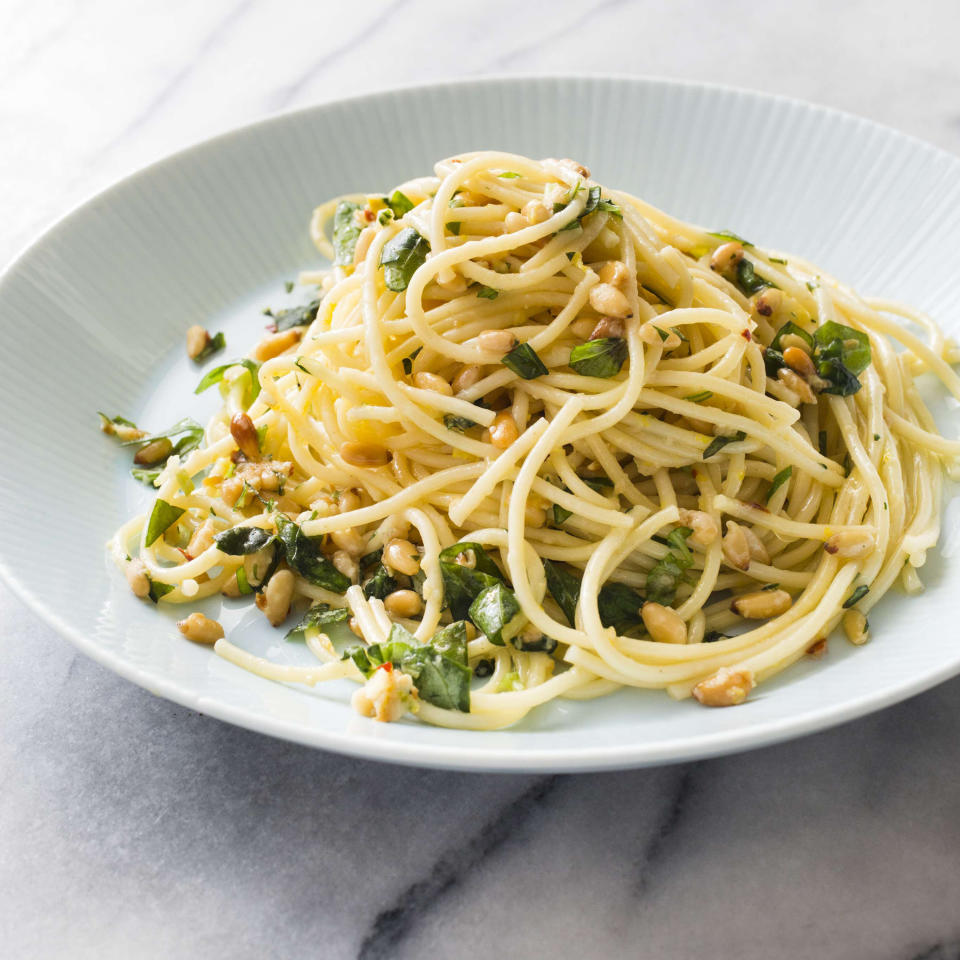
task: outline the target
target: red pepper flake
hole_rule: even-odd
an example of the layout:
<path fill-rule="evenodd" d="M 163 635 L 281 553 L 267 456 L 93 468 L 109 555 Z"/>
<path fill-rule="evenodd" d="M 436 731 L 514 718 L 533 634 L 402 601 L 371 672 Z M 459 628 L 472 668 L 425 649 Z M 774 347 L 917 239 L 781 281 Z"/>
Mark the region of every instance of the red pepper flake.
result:
<path fill-rule="evenodd" d="M 393 669 L 393 665 L 391 661 L 387 661 L 379 666 L 377 669 L 381 669 L 391 673 Z"/>
<path fill-rule="evenodd" d="M 271 333 L 277 333 L 277 327 L 276 323 L 272 323 L 265 326 L 266 330 Z"/>
<path fill-rule="evenodd" d="M 375 219 L 375 215 L 373 211 L 369 208 L 365 208 L 363 211 L 363 215 L 367 222 L 371 222 Z"/>
<path fill-rule="evenodd" d="M 185 549 L 181 548 L 176 548 L 184 556 L 186 560 L 191 561 L 194 559 L 192 555 L 188 553 Z"/>
<path fill-rule="evenodd" d="M 741 335 L 746 341 L 751 342 L 752 338 L 751 332 L 747 329 L 741 331 Z"/>
<path fill-rule="evenodd" d="M 769 512 L 769 509 L 765 506 L 756 502 L 752 502 L 748 505 L 752 508 L 764 512 Z"/>

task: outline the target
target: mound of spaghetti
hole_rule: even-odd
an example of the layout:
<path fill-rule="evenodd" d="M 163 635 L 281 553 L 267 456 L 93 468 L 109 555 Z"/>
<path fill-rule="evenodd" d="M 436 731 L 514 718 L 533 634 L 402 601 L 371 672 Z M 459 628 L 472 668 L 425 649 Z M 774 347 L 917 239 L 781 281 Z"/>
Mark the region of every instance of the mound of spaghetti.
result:
<path fill-rule="evenodd" d="M 507 726 L 553 697 L 592 698 L 623 686 L 657 688 L 713 706 L 739 704 L 757 684 L 806 654 L 820 655 L 840 624 L 852 644 L 868 640 L 867 612 L 899 579 L 908 594 L 923 589 L 917 571 L 938 539 L 943 471 L 960 457 L 960 442 L 943 439 L 914 386 L 914 375 L 929 370 L 960 400 L 955 350 L 929 319 L 895 303 L 863 298 L 805 261 L 768 252 L 731 233 L 713 233 L 673 219 L 629 194 L 603 188 L 576 162 L 483 152 L 439 162 L 434 176 L 404 183 L 391 193 L 340 198 L 316 210 L 310 232 L 333 267 L 301 276 L 312 297 L 305 305 L 270 314 L 274 329 L 247 357 L 209 370 L 197 391 L 218 385 L 224 405 L 204 429 L 188 420 L 161 434 L 145 435 L 123 418 L 104 419 L 103 428 L 137 447 L 138 476 L 158 489 L 152 512 L 124 524 L 110 544 L 137 595 L 167 604 L 250 595 L 275 626 L 309 603 L 290 640 L 306 641 L 317 665 L 287 666 L 253 656 L 225 638 L 219 624 L 196 611 L 179 624 L 183 633 L 241 666 L 274 680 L 310 684 L 345 676 L 364 683 L 352 699 L 358 712 L 389 721 L 410 712 L 433 724 L 480 729 Z M 223 343 L 194 327 L 190 354 L 201 357 Z"/>

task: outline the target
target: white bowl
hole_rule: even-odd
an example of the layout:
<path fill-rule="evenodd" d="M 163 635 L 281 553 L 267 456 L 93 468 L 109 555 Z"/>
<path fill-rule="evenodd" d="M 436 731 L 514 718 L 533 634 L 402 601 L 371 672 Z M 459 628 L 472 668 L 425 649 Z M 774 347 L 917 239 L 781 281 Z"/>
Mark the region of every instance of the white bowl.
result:
<path fill-rule="evenodd" d="M 588 165 L 599 182 L 631 191 L 678 216 L 809 257 L 865 292 L 902 299 L 928 311 L 953 334 L 960 328 L 957 253 L 960 248 L 960 161 L 928 145 L 863 120 L 807 104 L 735 90 L 638 79 L 548 78 L 479 81 L 382 93 L 278 116 L 197 145 L 135 174 L 72 212 L 25 252 L 0 279 L 6 373 L 1 384 L 4 496 L 0 501 L 0 571 L 34 611 L 91 657 L 153 692 L 232 723 L 326 749 L 397 762 L 464 769 L 581 771 L 670 762 L 740 750 L 812 732 L 891 704 L 960 672 L 960 649 L 950 621 L 960 614 L 960 568 L 944 559 L 956 551 L 956 530 L 948 522 L 941 552 L 922 570 L 928 591 L 918 599 L 891 595 L 873 612 L 873 641 L 859 649 L 835 640 L 825 660 L 794 666 L 734 710 L 712 710 L 636 689 L 587 703 L 554 702 L 506 732 L 454 732 L 411 722 L 380 725 L 352 714 L 346 680 L 312 690 L 273 683 L 251 675 L 180 638 L 173 625 L 176 611 L 138 602 L 105 555 L 104 542 L 126 516 L 149 503 L 151 493 L 128 477 L 129 457 L 98 432 L 95 412 L 121 413 L 156 429 L 189 414 L 203 422 L 216 401 L 192 395 L 198 372 L 184 354 L 183 330 L 196 322 L 227 331 L 229 356 L 241 355 L 262 332 L 261 306 L 285 303 L 282 282 L 317 262 L 305 229 L 313 205 L 340 192 L 383 189 L 431 169 L 434 160 L 462 151 L 493 147 L 538 156 L 572 156 Z M 222 614 L 234 640 L 257 652 L 294 662 L 304 651 L 281 640 L 256 611 L 230 601 Z M 954 415 L 940 404 L 941 423 Z"/>

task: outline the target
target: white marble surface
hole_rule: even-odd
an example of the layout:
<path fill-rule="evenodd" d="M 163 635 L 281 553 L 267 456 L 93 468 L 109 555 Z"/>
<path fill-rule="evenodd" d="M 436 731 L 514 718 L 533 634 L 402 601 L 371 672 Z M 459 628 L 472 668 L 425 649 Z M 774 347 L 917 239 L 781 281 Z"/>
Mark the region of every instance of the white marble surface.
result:
<path fill-rule="evenodd" d="M 78 655 L 0 585 L 0 956 L 15 958 L 256 958 L 559 957 L 960 958 L 960 680 L 840 730 L 749 755 L 660 770 L 573 777 L 478 776 L 396 769 L 319 753 L 235 729 L 152 697 Z M 491 73 L 616 71 L 722 81 L 825 102 L 887 123 L 960 151 L 960 11 L 955 0 L 911 3 L 685 0 L 524 3 L 384 0 L 348 4 L 238 0 L 0 0 L 0 259 L 5 260 L 61 212 L 122 174 L 188 142 L 276 110 L 396 84 Z M 8 450 L 0 471 L 15 468 Z"/>

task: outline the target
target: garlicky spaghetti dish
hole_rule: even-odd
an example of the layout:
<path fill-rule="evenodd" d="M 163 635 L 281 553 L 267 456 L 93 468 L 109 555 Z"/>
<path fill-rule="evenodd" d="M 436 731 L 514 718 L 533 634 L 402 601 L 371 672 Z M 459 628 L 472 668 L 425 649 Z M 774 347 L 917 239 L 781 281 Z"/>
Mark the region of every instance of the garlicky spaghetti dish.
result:
<path fill-rule="evenodd" d="M 476 729 L 504 728 L 554 697 L 590 699 L 624 686 L 660 689 L 713 707 L 740 704 L 754 686 L 807 654 L 818 656 L 839 624 L 853 645 L 868 640 L 867 612 L 898 580 L 909 595 L 923 589 L 918 572 L 939 537 L 943 471 L 956 469 L 960 442 L 941 437 L 913 382 L 916 374 L 930 371 L 960 400 L 955 348 L 928 318 L 896 303 L 863 297 L 799 258 L 776 255 L 730 233 L 713 233 L 679 221 L 628 194 L 599 186 L 578 163 L 482 151 L 439 162 L 434 175 L 403 183 L 391 193 L 342 197 L 315 210 L 310 233 L 333 267 L 300 276 L 310 293 L 304 306 L 269 313 L 272 330 L 247 357 L 210 368 L 196 390 L 218 386 L 224 403 L 204 429 L 189 419 L 150 436 L 125 419 L 102 416 L 102 428 L 136 449 L 134 475 L 157 488 L 153 509 L 121 526 L 109 545 L 137 597 L 191 605 L 213 595 L 252 597 L 274 627 L 307 606 L 287 639 L 305 644 L 318 660 L 314 667 L 272 663 L 231 644 L 219 623 L 195 611 L 178 624 L 183 635 L 239 666 L 272 680 L 309 684 L 342 677 L 361 682 L 352 702 L 361 714 L 394 721 L 408 712 L 431 724 Z M 224 346 L 223 337 L 193 326 L 187 352 L 201 362 Z"/>

